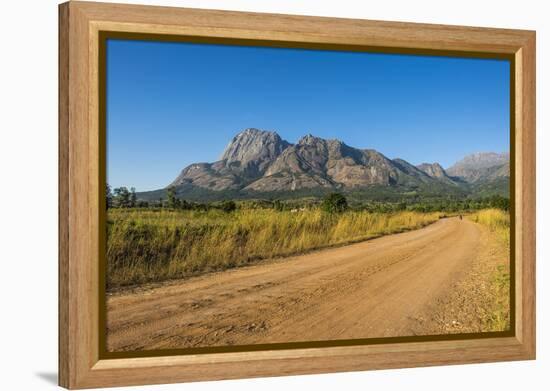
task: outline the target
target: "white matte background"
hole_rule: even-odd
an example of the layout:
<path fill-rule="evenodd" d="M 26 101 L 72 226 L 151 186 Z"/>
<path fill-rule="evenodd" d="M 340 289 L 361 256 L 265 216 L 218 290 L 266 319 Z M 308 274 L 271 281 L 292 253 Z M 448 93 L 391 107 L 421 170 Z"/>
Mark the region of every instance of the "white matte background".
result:
<path fill-rule="evenodd" d="M 11 1 L 0 3 L 1 56 L 0 61 L 0 184 L 0 245 L 0 294 L 1 306 L 0 359 L 1 363 L 0 390 L 38 390 L 55 388 L 57 372 L 57 67 L 57 0 Z M 547 130 L 548 122 L 549 65 L 548 58 L 550 13 L 545 9 L 546 1 L 483 1 L 479 0 L 443 1 L 416 0 L 412 1 L 292 0 L 216 0 L 144 1 L 134 0 L 132 3 L 325 16 L 526 29 L 537 30 L 537 194 L 538 204 L 537 273 L 538 361 L 470 365 L 273 378 L 139 387 L 134 389 L 207 391 L 223 389 L 229 391 L 300 389 L 376 390 L 380 389 L 435 390 L 529 390 L 550 389 L 549 305 L 550 283 L 548 262 L 550 254 L 549 234 L 550 230 L 548 201 L 550 197 L 550 188 L 547 181 L 550 168 L 550 142 Z"/>

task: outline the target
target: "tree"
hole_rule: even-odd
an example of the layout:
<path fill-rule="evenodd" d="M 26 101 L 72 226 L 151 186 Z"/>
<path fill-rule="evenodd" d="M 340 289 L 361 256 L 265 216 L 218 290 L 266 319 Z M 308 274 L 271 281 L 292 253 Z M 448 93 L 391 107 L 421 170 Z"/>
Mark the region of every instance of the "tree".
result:
<path fill-rule="evenodd" d="M 349 207 L 345 196 L 340 193 L 331 193 L 324 198 L 321 205 L 321 209 L 327 212 L 332 213 L 337 213 L 345 211 Z"/>
<path fill-rule="evenodd" d="M 172 186 L 167 189 L 168 207 L 174 209 L 176 209 L 178 205 L 179 201 L 176 196 L 176 191 L 175 187 Z"/>
<path fill-rule="evenodd" d="M 401 199 L 401 203 L 400 201 L 396 206 L 396 210 L 398 211 L 402 211 L 406 210 L 407 206 L 406 202 L 402 200 Z"/>
<path fill-rule="evenodd" d="M 111 187 L 108 183 L 106 186 L 106 208 L 109 209 L 113 207 L 113 196 L 112 192 Z"/>
<path fill-rule="evenodd" d="M 279 200 L 275 200 L 273 203 L 273 208 L 278 211 L 282 211 L 284 210 L 284 206 L 282 202 Z"/>
<path fill-rule="evenodd" d="M 135 187 L 131 187 L 130 192 L 130 207 L 136 207 L 137 205 L 137 200 L 136 191 Z"/>
<path fill-rule="evenodd" d="M 130 194 L 129 190 L 125 187 L 114 188 L 114 204 L 119 207 L 125 208 L 130 206 Z"/>
<path fill-rule="evenodd" d="M 221 208 L 224 212 L 228 212 L 228 213 L 236 210 L 236 204 L 235 202 L 230 200 L 225 200 L 227 201 L 222 201 L 220 205 L 220 210 Z"/>
<path fill-rule="evenodd" d="M 495 195 L 489 199 L 489 204 L 491 207 L 501 209 L 507 211 L 509 210 L 510 204 L 509 199 L 498 195 Z"/>

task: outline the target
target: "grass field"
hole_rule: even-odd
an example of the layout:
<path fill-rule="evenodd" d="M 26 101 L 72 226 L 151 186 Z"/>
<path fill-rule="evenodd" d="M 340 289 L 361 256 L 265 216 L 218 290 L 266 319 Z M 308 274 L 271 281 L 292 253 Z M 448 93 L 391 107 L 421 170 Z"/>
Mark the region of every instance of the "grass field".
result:
<path fill-rule="evenodd" d="M 258 260 L 300 253 L 305 251 L 363 240 L 374 237 L 423 227 L 439 219 L 443 213 L 396 212 L 392 213 L 374 213 L 363 211 L 349 211 L 338 214 L 325 213 L 319 210 L 307 210 L 295 212 L 269 209 L 241 209 L 228 213 L 218 210 L 198 211 L 192 210 L 140 209 L 108 209 L 107 269 L 107 288 L 112 289 L 123 286 L 185 277 L 211 271 L 221 270 L 246 265 Z"/>
<path fill-rule="evenodd" d="M 510 270 L 509 259 L 502 259 L 496 266 L 489 278 L 489 295 L 492 296 L 490 300 L 493 304 L 486 317 L 486 326 L 487 330 L 496 331 L 500 331 L 509 329 L 510 315 L 509 299 L 510 283 Z M 510 246 L 510 218 L 509 213 L 498 209 L 486 209 L 475 213 L 470 216 L 470 219 L 489 228 L 501 246 L 505 248 L 507 254 L 509 254 Z"/>
<path fill-rule="evenodd" d="M 503 244 L 509 248 L 510 242 L 510 218 L 509 213 L 498 209 L 487 209 L 476 212 L 469 217 L 473 221 L 488 227 L 499 239 Z"/>

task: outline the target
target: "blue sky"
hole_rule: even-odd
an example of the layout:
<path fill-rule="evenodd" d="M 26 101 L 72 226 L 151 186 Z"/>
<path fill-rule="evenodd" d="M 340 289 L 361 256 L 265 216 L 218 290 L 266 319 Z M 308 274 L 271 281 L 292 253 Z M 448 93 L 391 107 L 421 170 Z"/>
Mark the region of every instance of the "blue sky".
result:
<path fill-rule="evenodd" d="M 326 138 L 337 138 L 354 147 L 375 149 L 391 158 L 403 158 L 411 163 L 438 162 L 447 168 L 468 153 L 484 151 L 509 151 L 509 61 L 496 60 L 400 55 L 159 42 L 107 40 L 107 177 L 111 186 L 134 186 L 139 191 L 158 189 L 167 186 L 189 163 L 216 161 L 233 135 L 248 127 L 277 131 L 281 137 L 293 143 L 307 133 Z"/>

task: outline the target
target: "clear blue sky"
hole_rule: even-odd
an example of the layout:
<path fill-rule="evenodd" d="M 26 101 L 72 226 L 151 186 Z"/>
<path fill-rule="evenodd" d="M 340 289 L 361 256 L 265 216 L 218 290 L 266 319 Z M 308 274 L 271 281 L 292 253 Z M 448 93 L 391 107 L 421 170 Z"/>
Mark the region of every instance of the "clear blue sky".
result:
<path fill-rule="evenodd" d="M 447 168 L 468 153 L 483 151 L 509 151 L 509 62 L 502 60 L 473 59 L 233 46 L 115 40 L 109 40 L 107 46 L 107 181 L 113 186 L 134 186 L 139 191 L 162 188 L 169 184 L 186 165 L 195 162 L 211 162 L 217 160 L 230 139 L 241 130 L 250 127 L 277 131 L 281 137 L 293 143 L 307 132 L 325 138 L 337 138 L 354 147 L 375 149 L 391 158 L 403 158 L 411 163 L 438 162 Z"/>

